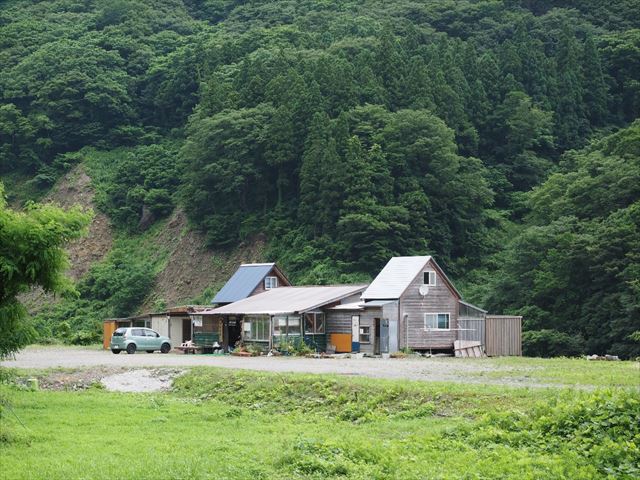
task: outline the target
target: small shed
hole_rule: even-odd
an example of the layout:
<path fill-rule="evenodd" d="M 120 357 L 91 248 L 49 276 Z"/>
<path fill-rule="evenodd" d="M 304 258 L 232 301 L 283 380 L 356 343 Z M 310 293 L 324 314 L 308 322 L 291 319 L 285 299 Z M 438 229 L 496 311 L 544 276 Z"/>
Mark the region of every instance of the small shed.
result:
<path fill-rule="evenodd" d="M 103 322 L 103 349 L 109 349 L 110 341 L 113 334 L 118 328 L 137 327 L 151 327 L 151 320 L 149 315 L 142 315 L 138 316 L 121 318 L 115 318 L 105 319 Z"/>
<path fill-rule="evenodd" d="M 485 327 L 485 350 L 488 356 L 522 356 L 522 316 L 498 315 L 487 315 Z"/>

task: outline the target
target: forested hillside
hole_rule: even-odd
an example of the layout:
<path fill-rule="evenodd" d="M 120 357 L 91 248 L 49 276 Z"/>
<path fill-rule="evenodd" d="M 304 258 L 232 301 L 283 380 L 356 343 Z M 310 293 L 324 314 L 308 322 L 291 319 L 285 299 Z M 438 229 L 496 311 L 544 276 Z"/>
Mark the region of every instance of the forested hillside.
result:
<path fill-rule="evenodd" d="M 559 0 L 296 1 L 186 0 L 14 0 L 0 5 L 0 172 L 13 204 L 43 195 L 72 166 L 84 162 L 98 191 L 97 204 L 122 235 L 134 237 L 161 223 L 179 204 L 212 248 L 228 250 L 261 234 L 267 238 L 267 259 L 277 260 L 297 283 L 329 283 L 369 279 L 392 255 L 434 254 L 469 299 L 494 311 L 524 314 L 528 345 L 538 353 L 615 353 L 627 356 L 640 354 L 630 334 L 640 329 L 640 122 L 635 122 L 640 110 L 640 8 L 636 0 L 570 2 Z M 82 279 L 81 299 L 67 301 L 46 322 L 79 318 L 95 320 L 113 312 L 100 280 L 108 276 L 111 288 L 134 293 L 117 309 L 135 311 L 154 281 L 144 257 L 123 250 L 117 262 L 112 255 Z"/>

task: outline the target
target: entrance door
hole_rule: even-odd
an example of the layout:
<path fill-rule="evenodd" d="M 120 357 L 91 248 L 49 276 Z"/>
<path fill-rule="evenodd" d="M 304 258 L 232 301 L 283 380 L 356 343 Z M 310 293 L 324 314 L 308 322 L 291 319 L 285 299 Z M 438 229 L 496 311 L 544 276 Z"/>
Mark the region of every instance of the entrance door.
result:
<path fill-rule="evenodd" d="M 360 315 L 352 315 L 352 352 L 360 352 Z"/>
<path fill-rule="evenodd" d="M 390 324 L 389 319 L 381 319 L 380 338 L 380 353 L 389 353 L 389 328 Z"/>
<path fill-rule="evenodd" d="M 240 339 L 241 341 L 241 320 L 237 317 L 229 317 L 228 322 L 228 335 L 229 345 L 233 348 Z"/>
<path fill-rule="evenodd" d="M 192 340 L 192 322 L 190 318 L 188 319 L 183 319 L 182 324 L 182 342 L 186 342 L 187 341 Z"/>
<path fill-rule="evenodd" d="M 380 318 L 375 318 L 374 321 L 374 355 L 378 355 L 381 353 L 380 344 L 380 336 L 381 332 L 380 323 L 381 322 Z"/>

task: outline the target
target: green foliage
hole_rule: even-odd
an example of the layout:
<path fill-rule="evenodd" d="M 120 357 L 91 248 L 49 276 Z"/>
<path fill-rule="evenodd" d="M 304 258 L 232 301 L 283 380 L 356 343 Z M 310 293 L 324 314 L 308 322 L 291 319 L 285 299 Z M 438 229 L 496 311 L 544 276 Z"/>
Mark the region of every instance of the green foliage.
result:
<path fill-rule="evenodd" d="M 50 205 L 28 204 L 24 212 L 16 212 L 9 209 L 4 198 L 4 188 L 0 182 L 0 358 L 4 358 L 28 344 L 34 337 L 33 329 L 27 321 L 26 311 L 17 299 L 18 295 L 36 286 L 42 287 L 45 291 L 66 295 L 74 292 L 73 284 L 62 274 L 68 265 L 67 253 L 62 249 L 68 242 L 81 236 L 89 222 L 91 214 L 82 212 L 79 207 L 65 211 Z"/>
<path fill-rule="evenodd" d="M 528 197 L 531 205 L 530 226 L 512 240 L 499 258 L 502 270 L 493 279 L 487 303 L 491 309 L 510 309 L 524 314 L 526 328 L 532 330 L 554 329 L 569 334 L 572 338 L 586 338 L 586 353 L 610 353 L 628 357 L 638 356 L 640 349 L 627 336 L 637 329 L 640 318 L 638 275 L 638 260 L 640 256 L 640 155 L 640 122 L 635 122 L 630 127 L 603 139 L 584 150 L 565 154 L 562 171 L 553 175 L 541 186 L 533 190 Z M 547 353 L 537 347 L 532 347 L 537 354 L 551 354 L 555 346 Z M 544 340 L 532 333 L 531 342 Z M 576 344 L 568 349 L 575 352 Z"/>
<path fill-rule="evenodd" d="M 146 236 L 130 237 L 123 237 L 116 240 L 111 251 L 104 260 L 93 265 L 90 270 L 77 284 L 77 296 L 62 299 L 55 304 L 44 309 L 34 317 L 34 325 L 39 341 L 57 339 L 67 343 L 84 345 L 99 342 L 102 336 L 102 324 L 104 319 L 132 316 L 149 294 L 153 286 L 159 269 L 163 264 L 165 253 L 160 246 L 149 247 L 148 243 L 155 232 L 151 229 Z"/>
<path fill-rule="evenodd" d="M 79 393 L 69 388 L 80 377 L 86 387 L 101 370 L 56 371 L 11 371 L 12 376 L 39 378 L 43 387 L 48 384 L 65 391 L 31 391 L 11 385 L 0 385 L 0 401 L 10 403 L 12 411 L 4 409 L 0 432 L 11 441 L 2 443 L 3 473 L 13 479 L 31 479 L 34 471 L 45 472 L 50 478 L 114 477 L 126 463 L 128 475 L 136 478 L 179 477 L 187 473 L 194 478 L 225 472 L 236 478 L 421 479 L 426 477 L 459 478 L 466 477 L 516 479 L 568 479 L 636 478 L 638 451 L 638 403 L 636 390 L 590 391 L 421 382 L 336 376 L 246 372 L 198 367 L 175 380 L 178 391 L 148 394 L 121 394 L 90 386 Z M 201 441 L 213 429 L 231 445 L 234 455 L 211 455 L 211 446 Z M 558 366 L 576 360 L 514 359 L 524 365 L 543 362 Z M 113 452 L 103 450 L 105 443 L 119 444 L 118 463 L 113 462 Z M 127 428 L 113 428 L 114 411 L 127 420 Z M 156 455 L 159 441 L 171 455 Z M 50 431 L 56 431 L 56 442 L 51 442 Z M 28 455 L 37 448 L 38 456 Z"/>
<path fill-rule="evenodd" d="M 523 333 L 522 338 L 523 355 L 534 357 L 546 357 L 565 356 L 567 357 L 576 356 L 584 353 L 585 344 L 584 339 L 579 336 L 571 335 L 553 330 L 531 330 Z"/>
<path fill-rule="evenodd" d="M 76 154 L 84 159 L 97 189 L 97 206 L 111 217 L 117 227 L 131 231 L 145 230 L 153 223 L 169 215 L 175 207 L 175 194 L 180 181 L 179 165 L 176 158 L 179 147 L 175 143 L 166 142 L 161 144 L 139 146 L 134 148 L 125 148 L 104 152 L 92 149 L 85 149 Z"/>
<path fill-rule="evenodd" d="M 541 404 L 525 415 L 510 412 L 489 415 L 483 423 L 487 429 L 473 432 L 466 438 L 476 445 L 497 444 L 515 446 L 527 445 L 534 451 L 564 455 L 571 451 L 578 454 L 579 461 L 589 463 L 596 467 L 601 475 L 612 476 L 616 478 L 635 478 L 640 472 L 639 462 L 640 458 L 640 402 L 635 392 L 601 390 L 576 401 L 566 399 L 553 405 Z"/>
<path fill-rule="evenodd" d="M 178 200 L 212 246 L 229 249 L 260 234 L 268 237 L 268 253 L 300 282 L 328 283 L 369 280 L 392 255 L 431 254 L 489 308 L 523 312 L 530 330 L 552 329 L 585 337 L 587 350 L 633 355 L 640 353 L 628 337 L 638 323 L 637 188 L 634 155 L 614 149 L 613 142 L 632 145 L 633 128 L 605 140 L 597 140 L 635 120 L 640 114 L 640 35 L 637 5 L 631 1 L 403 1 L 247 2 L 232 0 L 126 0 L 110 1 L 54 0 L 46 2 L 15 0 L 0 6 L 0 173 L 30 178 L 16 200 L 45 194 L 70 161 L 85 161 L 98 191 L 97 204 L 122 231 L 143 231 L 172 212 Z M 138 276 L 122 272 L 132 291 L 142 291 Z M 125 295 L 127 301 L 137 302 L 140 295 Z M 89 307 L 97 292 L 84 297 Z"/>

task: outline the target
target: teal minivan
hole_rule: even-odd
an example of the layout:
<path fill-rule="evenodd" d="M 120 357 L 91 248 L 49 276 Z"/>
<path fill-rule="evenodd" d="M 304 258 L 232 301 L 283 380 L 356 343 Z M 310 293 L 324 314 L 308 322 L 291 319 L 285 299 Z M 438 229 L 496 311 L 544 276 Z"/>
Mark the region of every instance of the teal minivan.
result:
<path fill-rule="evenodd" d="M 118 354 L 122 351 L 126 351 L 129 354 L 134 354 L 138 349 L 152 353 L 158 350 L 162 353 L 168 353 L 171 349 L 171 343 L 169 338 L 158 334 L 158 333 L 148 328 L 136 327 L 129 327 L 127 328 L 119 328 L 113 333 L 110 344 L 110 349 L 114 354 Z"/>

